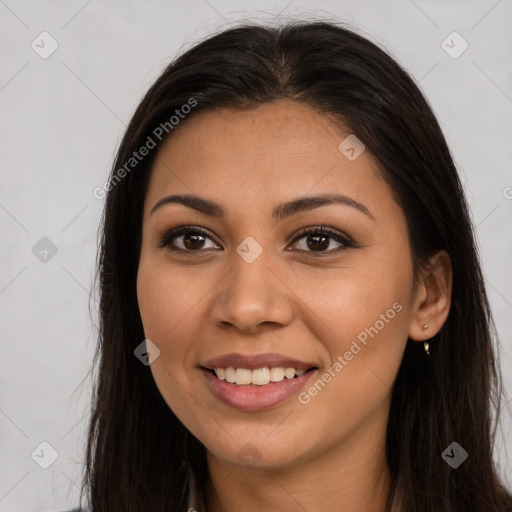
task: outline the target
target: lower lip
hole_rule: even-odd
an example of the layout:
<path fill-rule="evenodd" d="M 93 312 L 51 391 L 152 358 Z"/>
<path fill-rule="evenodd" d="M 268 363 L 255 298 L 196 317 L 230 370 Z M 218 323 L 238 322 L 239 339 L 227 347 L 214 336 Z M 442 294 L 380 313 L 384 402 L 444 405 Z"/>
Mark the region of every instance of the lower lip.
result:
<path fill-rule="evenodd" d="M 210 371 L 202 368 L 201 370 L 205 378 L 210 391 L 222 402 L 227 405 L 236 409 L 244 411 L 253 411 L 267 409 L 279 405 L 298 392 L 303 388 L 306 382 L 318 370 L 313 370 L 306 372 L 300 376 L 290 379 L 285 378 L 281 381 L 261 386 L 240 386 L 232 384 L 218 378 Z"/>

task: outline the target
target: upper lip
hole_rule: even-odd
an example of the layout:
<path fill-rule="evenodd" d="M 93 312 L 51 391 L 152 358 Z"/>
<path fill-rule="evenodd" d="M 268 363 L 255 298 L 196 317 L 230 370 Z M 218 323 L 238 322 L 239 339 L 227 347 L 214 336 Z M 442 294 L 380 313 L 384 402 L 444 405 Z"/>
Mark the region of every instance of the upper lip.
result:
<path fill-rule="evenodd" d="M 287 368 L 302 369 L 306 370 L 316 366 L 314 363 L 303 362 L 277 353 L 268 353 L 253 355 L 245 355 L 237 353 L 231 353 L 213 358 L 203 363 L 201 366 L 212 370 L 216 368 L 225 368 L 229 367 L 250 369 L 254 369 L 266 367 L 282 367 Z"/>

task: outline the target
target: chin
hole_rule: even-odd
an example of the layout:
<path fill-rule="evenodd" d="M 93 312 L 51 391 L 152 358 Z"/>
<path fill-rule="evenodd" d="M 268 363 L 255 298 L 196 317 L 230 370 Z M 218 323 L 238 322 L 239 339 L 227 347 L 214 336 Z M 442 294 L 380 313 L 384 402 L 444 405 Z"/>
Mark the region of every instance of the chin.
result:
<path fill-rule="evenodd" d="M 286 442 L 281 438 L 277 436 L 271 441 L 268 436 L 263 435 L 250 437 L 233 439 L 226 435 L 225 444 L 219 443 L 217 438 L 211 445 L 204 443 L 210 455 L 221 460 L 226 464 L 251 469 L 284 469 L 298 464 L 302 458 L 306 456 L 306 452 L 304 444 L 305 439 L 298 439 L 294 440 L 293 437 L 287 436 Z M 296 448 L 301 447 L 300 453 Z"/>

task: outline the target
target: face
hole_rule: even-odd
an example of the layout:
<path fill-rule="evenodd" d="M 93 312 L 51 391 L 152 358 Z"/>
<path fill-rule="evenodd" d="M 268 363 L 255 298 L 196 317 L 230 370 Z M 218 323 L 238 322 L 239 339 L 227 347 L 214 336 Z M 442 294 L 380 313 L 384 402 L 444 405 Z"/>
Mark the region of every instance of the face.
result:
<path fill-rule="evenodd" d="M 380 435 L 387 420 L 392 386 L 402 358 L 413 314 L 413 271 L 406 220 L 369 151 L 344 153 L 337 147 L 348 136 L 308 106 L 289 101 L 281 101 L 244 112 L 221 110 L 199 113 L 178 128 L 159 151 L 150 180 L 143 212 L 143 237 L 137 283 L 138 301 L 145 334 L 161 351 L 149 368 L 164 399 L 188 430 L 205 445 L 210 455 L 229 464 L 279 468 L 314 460 L 330 450 L 349 445 L 358 436 Z M 184 204 L 168 196 L 188 195 L 215 203 Z M 340 200 L 328 202 L 326 196 L 339 196 Z"/>

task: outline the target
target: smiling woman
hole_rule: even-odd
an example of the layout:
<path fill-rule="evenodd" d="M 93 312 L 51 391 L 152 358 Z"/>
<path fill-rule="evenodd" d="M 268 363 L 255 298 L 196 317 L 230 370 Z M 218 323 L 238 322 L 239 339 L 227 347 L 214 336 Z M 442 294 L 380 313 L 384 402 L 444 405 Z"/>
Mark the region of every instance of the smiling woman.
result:
<path fill-rule="evenodd" d="M 211 36 L 172 62 L 149 90 L 130 121 L 111 175 L 177 110 L 183 113 L 178 123 L 132 171 L 107 190 L 98 267 L 101 290 L 101 337 L 96 356 L 99 364 L 87 450 L 84 489 L 92 512 L 202 511 L 215 512 L 278 510 L 282 512 L 340 510 L 351 512 L 503 512 L 512 510 L 512 498 L 499 480 L 493 461 L 493 413 L 499 412 L 500 384 L 490 313 L 465 199 L 448 147 L 434 115 L 413 81 L 387 53 L 341 24 L 291 22 L 281 28 L 245 25 Z M 194 108 L 183 109 L 194 98 Z"/>

